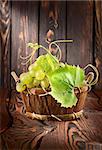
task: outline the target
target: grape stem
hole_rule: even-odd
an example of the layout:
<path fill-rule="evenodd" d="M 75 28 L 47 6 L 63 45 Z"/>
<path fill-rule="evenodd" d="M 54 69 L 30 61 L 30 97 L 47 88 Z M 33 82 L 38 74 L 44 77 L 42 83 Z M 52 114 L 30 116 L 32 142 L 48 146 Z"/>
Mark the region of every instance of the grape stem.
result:
<path fill-rule="evenodd" d="M 13 70 L 11 73 L 11 74 L 17 84 L 18 80 L 19 82 L 19 79 L 17 75 Z"/>
<path fill-rule="evenodd" d="M 23 60 L 27 60 L 26 62 L 23 63 L 21 63 L 22 65 L 26 65 L 33 60 L 32 59 L 35 53 L 39 48 L 43 48 L 52 57 L 52 55 L 50 51 L 51 50 L 52 45 L 55 45 L 56 46 L 59 52 L 59 59 L 58 60 L 60 61 L 62 56 L 61 50 L 57 43 L 64 43 L 64 42 L 73 42 L 73 40 L 57 40 L 57 41 L 54 41 L 49 44 L 49 49 L 45 48 L 44 46 L 41 45 L 38 45 L 38 47 L 36 49 L 34 45 L 32 45 L 30 47 L 29 42 L 28 45 L 29 47 L 33 48 L 34 50 L 32 51 L 32 53 L 29 55 L 25 57 L 20 56 L 21 59 L 23 59 Z M 53 57 L 55 60 L 56 61 L 56 59 Z M 28 59 L 28 60 L 27 59 Z"/>
<path fill-rule="evenodd" d="M 62 53 L 60 48 L 58 44 L 56 43 L 63 43 L 68 42 L 66 43 L 71 42 L 73 42 L 73 40 L 58 40 L 51 42 L 49 45 L 49 50 L 51 50 L 52 45 L 55 45 L 59 51 L 59 61 L 60 61 L 62 57 Z"/>

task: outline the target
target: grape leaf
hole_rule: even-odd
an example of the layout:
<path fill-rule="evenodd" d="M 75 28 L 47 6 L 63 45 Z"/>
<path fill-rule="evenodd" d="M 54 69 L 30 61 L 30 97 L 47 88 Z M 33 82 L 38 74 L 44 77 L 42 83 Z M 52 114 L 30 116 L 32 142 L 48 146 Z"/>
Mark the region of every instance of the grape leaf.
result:
<path fill-rule="evenodd" d="M 64 107 L 72 107 L 73 105 L 75 106 L 77 102 L 77 98 L 74 92 L 74 88 L 76 87 L 80 87 L 84 82 L 85 77 L 84 72 L 80 67 L 78 67 L 66 65 L 64 68 L 61 67 L 48 75 L 48 77 L 50 84 L 51 90 L 50 94 L 57 100 L 57 102 L 61 103 L 61 106 Z"/>
<path fill-rule="evenodd" d="M 76 72 L 76 76 L 75 85 L 77 87 L 82 87 L 84 83 L 82 82 L 85 78 L 85 75 L 83 70 L 79 68 L 81 67 L 77 66 Z"/>
<path fill-rule="evenodd" d="M 38 57 L 36 61 L 36 62 L 42 69 L 45 73 L 49 72 L 51 69 L 51 67 L 48 62 L 46 58 L 46 55 L 42 55 Z"/>
<path fill-rule="evenodd" d="M 68 71 L 71 75 L 73 79 L 74 85 L 74 87 L 79 87 L 83 86 L 83 82 L 82 82 L 85 78 L 85 74 L 83 69 L 81 69 L 78 65 L 77 67 L 73 65 L 74 66 L 66 64 L 65 67 L 65 69 L 66 67 Z"/>
<path fill-rule="evenodd" d="M 48 63 L 51 67 L 51 68 L 53 71 L 59 67 L 59 62 L 57 58 L 51 54 L 50 56 L 50 54 L 46 54 L 46 58 Z"/>
<path fill-rule="evenodd" d="M 36 63 L 41 67 L 43 71 L 47 74 L 52 71 L 53 71 L 59 67 L 59 62 L 56 57 L 51 54 L 45 54 L 47 55 L 42 55 L 37 58 Z"/>

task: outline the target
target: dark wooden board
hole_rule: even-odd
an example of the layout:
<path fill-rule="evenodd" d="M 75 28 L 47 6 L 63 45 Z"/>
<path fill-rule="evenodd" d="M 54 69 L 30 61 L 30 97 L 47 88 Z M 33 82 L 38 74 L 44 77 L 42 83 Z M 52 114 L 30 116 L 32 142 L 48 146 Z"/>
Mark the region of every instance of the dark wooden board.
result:
<path fill-rule="evenodd" d="M 53 124 L 57 126 L 56 130 L 54 131 L 50 134 L 43 138 L 40 148 L 40 150 L 55 150 L 53 149 L 60 150 L 97 150 L 101 150 L 102 148 L 102 118 L 102 109 L 99 103 L 99 98 L 92 93 L 88 96 L 88 97 L 86 101 L 86 105 L 84 110 L 84 114 L 80 119 L 73 121 L 60 122 L 56 121 L 54 122 L 53 120 Z M 52 121 L 51 122 L 52 124 Z"/>
<path fill-rule="evenodd" d="M 0 137 L 1 143 L 1 150 L 5 149 L 4 148 L 4 146 L 8 150 L 14 149 L 15 148 L 17 150 L 22 149 L 20 150 L 27 149 L 34 149 L 34 147 L 39 146 L 40 146 L 39 150 L 88 150 L 92 149 L 93 150 L 101 150 L 102 148 L 102 107 L 100 110 L 100 106 L 98 97 L 93 93 L 91 93 L 87 98 L 83 116 L 79 119 L 72 121 L 61 122 L 55 121 L 46 121 L 45 124 L 38 121 L 32 120 L 31 120 L 22 114 L 19 113 L 21 113 L 20 109 L 22 109 L 21 101 L 19 99 L 19 104 L 17 107 L 17 101 L 15 98 L 14 94 L 10 101 L 10 104 L 12 101 L 12 105 L 14 102 L 15 106 L 14 109 L 10 109 L 11 114 L 13 118 L 13 123 L 11 127 L 3 133 L 2 133 Z M 53 132 L 47 135 L 44 133 L 48 133 L 44 131 L 47 129 L 50 133 L 55 126 L 57 127 Z M 42 136 L 44 136 L 43 140 Z M 42 143 L 41 141 L 40 139 L 42 139 Z M 39 143 L 36 142 L 39 141 Z"/>
<path fill-rule="evenodd" d="M 102 1 L 95 1 L 95 25 L 94 40 L 95 44 L 93 45 L 95 45 L 94 50 L 95 48 L 94 58 L 95 56 L 95 62 L 100 74 L 100 78 L 98 83 L 96 87 L 96 88 L 101 89 L 102 89 Z"/>
<path fill-rule="evenodd" d="M 50 12 L 55 9 L 48 7 L 48 14 L 46 13 L 45 8 L 41 8 L 41 2 L 29 1 L 18 1 L 20 2 L 15 1 L 7 2 L 0 1 L 1 7 L 0 12 L 1 10 L 1 17 L 0 21 L 1 23 L 0 30 L 1 28 L 0 35 L 0 86 L 10 86 L 10 71 L 15 70 L 19 74 L 27 69 L 27 65 L 22 67 L 21 62 L 20 55 L 27 56 L 32 50 L 27 48 L 26 45 L 27 42 L 38 42 L 44 45 L 44 46 L 48 46 L 45 41 L 45 35 L 49 28 L 49 21 L 48 16 Z M 78 64 L 82 66 L 82 67 L 89 63 L 95 63 L 99 70 L 100 76 L 99 84 L 97 84 L 97 88 L 102 89 L 102 58 L 102 54 L 101 49 L 102 45 L 101 42 L 102 30 L 101 26 L 102 18 L 102 1 L 91 2 L 93 1 L 66 1 L 68 2 L 62 1 L 55 2 L 58 3 L 57 10 L 58 8 L 58 27 L 55 31 L 55 39 L 67 39 L 69 38 L 74 40 L 74 42 L 69 44 L 60 44 L 63 53 L 62 57 L 62 61 L 66 61 L 71 64 Z M 39 54 L 43 53 L 41 50 Z M 11 24 L 9 23 L 11 18 Z M 10 31 L 13 33 L 10 35 Z M 12 8 L 11 6 L 10 2 L 12 4 Z M 12 16 L 10 15 L 12 11 Z M 10 29 L 12 25 L 12 30 Z M 50 3 L 52 2 L 47 2 Z"/>
<path fill-rule="evenodd" d="M 2 87 L 6 87 L 10 88 L 10 52 L 11 54 L 10 49 L 10 37 L 11 23 L 10 25 L 11 21 L 10 23 L 11 19 L 11 15 L 10 2 L 6 1 L 8 0 L 3 1 L 1 0 L 0 3 L 0 86 Z"/>
<path fill-rule="evenodd" d="M 3 149 L 0 150 L 3 150 L 5 148 L 8 150 L 14 150 L 12 149 L 19 150 L 38 150 L 38 148 L 40 145 L 42 138 L 52 131 L 54 128 L 53 126 L 46 124 L 45 124 L 41 122 L 36 120 L 32 120 L 21 114 L 16 112 L 15 111 L 12 115 L 13 119 L 13 123 L 11 127 L 2 134 L 0 136 L 2 144 L 4 141 Z"/>
<path fill-rule="evenodd" d="M 8 94 L 8 90 L 4 88 L 0 88 L 0 134 L 6 130 L 8 129 L 6 128 L 9 128 L 11 124 L 11 119 L 8 109 L 8 100 L 7 102 Z"/>
<path fill-rule="evenodd" d="M 44 46 L 48 47 L 48 45 L 45 40 L 46 34 L 49 29 L 52 29 L 54 24 L 49 22 L 50 21 L 51 21 L 53 22 L 54 21 L 49 19 L 49 14 L 52 12 L 50 11 L 54 12 L 56 8 L 58 15 L 58 21 L 57 19 L 58 26 L 55 30 L 54 28 L 55 33 L 54 31 L 54 39 L 52 40 L 66 39 L 66 3 L 65 1 L 61 2 L 63 1 L 57 1 L 53 2 L 52 1 L 48 2 L 48 4 L 47 9 L 46 7 L 42 7 L 42 5 L 40 5 L 40 13 L 39 28 L 39 43 L 43 44 Z M 62 51 L 62 61 L 64 61 L 65 63 L 66 59 L 66 44 L 64 43 L 63 43 L 59 44 L 59 45 Z M 45 53 L 47 52 L 43 51 L 40 50 L 39 54 Z M 55 9 L 52 7 L 54 7 L 54 3 L 56 3 L 55 5 Z"/>
<path fill-rule="evenodd" d="M 68 1 L 67 4 L 67 38 L 69 38 L 73 39 L 73 43 L 71 44 L 67 44 L 67 61 L 69 64 L 73 64 L 82 66 L 82 67 L 89 63 L 92 63 L 93 59 L 93 41 L 92 37 L 93 29 L 93 2 L 91 1 Z"/>
<path fill-rule="evenodd" d="M 54 126 L 55 124 L 57 127 L 57 129 L 55 131 L 43 138 L 41 145 L 39 150 L 59 150 L 94 150 L 101 150 L 102 148 L 102 135 L 101 137 L 102 126 L 101 128 L 102 121 L 100 118 L 102 117 L 102 113 L 98 114 L 93 112 L 94 113 L 86 113 L 87 116 L 88 114 L 88 119 L 84 118 L 84 117 L 77 121 L 67 122 L 54 122 Z M 96 123 L 96 122 L 98 123 L 98 127 L 97 128 L 96 124 L 93 124 L 93 122 Z"/>
<path fill-rule="evenodd" d="M 25 56 L 29 55 L 32 51 L 32 49 L 27 48 L 27 43 L 30 42 L 34 42 L 34 43 L 38 42 L 38 2 L 30 1 L 22 1 L 18 2 L 16 1 L 12 1 L 12 46 L 12 52 L 11 57 L 12 55 L 11 66 L 11 70 L 12 70 L 16 71 L 18 75 L 23 72 L 27 70 L 28 65 L 22 66 L 21 64 L 22 60 L 20 59 L 20 55 L 24 57 Z M 35 55 L 34 59 L 36 57 Z"/>
<path fill-rule="evenodd" d="M 60 43 L 63 55 L 62 61 L 66 61 L 71 64 L 78 64 L 83 67 L 89 63 L 94 63 L 98 67 L 100 74 L 100 78 L 99 83 L 96 87 L 101 91 L 93 91 L 92 95 L 89 95 L 86 102 L 86 106 L 84 110 L 84 114 L 79 120 L 73 121 L 60 122 L 56 121 L 51 121 L 48 123 L 58 127 L 55 131 L 48 135 L 42 140 L 42 144 L 37 143 L 42 137 L 46 135 L 45 128 L 45 124 L 39 123 L 26 118 L 23 114 L 19 114 L 25 112 L 24 104 L 20 98 L 17 106 L 17 99 L 13 98 L 12 100 L 12 104 L 9 105 L 9 109 L 11 113 L 13 118 L 13 122 L 12 126 L 8 129 L 8 124 L 11 119 L 8 114 L 8 109 L 6 109 L 8 105 L 5 100 L 5 96 L 0 97 L 0 114 L 2 118 L 2 124 L 0 121 L 0 126 L 3 124 L 2 129 L 7 129 L 4 133 L 0 135 L 0 150 L 9 149 L 7 150 L 16 149 L 33 149 L 36 145 L 40 146 L 40 150 L 86 150 L 101 150 L 102 148 L 102 50 L 102 39 L 102 1 L 94 1 L 59 1 L 53 2 L 53 8 L 49 7 L 47 14 L 41 6 L 41 2 L 35 1 L 6 1 L 0 1 L 0 14 L 1 12 L 0 21 L 0 86 L 10 87 L 10 71 L 12 70 L 16 71 L 18 75 L 22 72 L 27 70 L 27 66 L 21 66 L 21 62 L 20 55 L 27 56 L 33 50 L 26 48 L 26 43 L 31 42 L 38 42 L 44 46 L 48 46 L 45 41 L 45 35 L 49 28 L 49 21 L 48 16 L 51 11 L 54 10 L 54 4 L 58 3 L 57 9 L 58 7 L 58 27 L 55 31 L 55 39 L 72 39 L 75 41 L 71 44 L 61 44 Z M 36 112 L 45 111 L 44 108 L 49 113 L 48 105 L 47 100 L 43 97 L 41 102 L 44 107 L 40 110 L 39 105 L 39 100 L 36 99 L 36 107 L 33 99 L 29 99 L 32 101 L 31 104 L 27 98 L 28 106 L 32 105 L 33 110 L 29 107 L 29 111 L 33 112 L 36 108 Z M 34 60 L 37 55 L 44 53 L 41 51 L 35 55 Z M 11 18 L 11 24 L 9 23 Z M 54 108 L 54 102 L 53 104 L 53 110 Z M 37 130 L 35 131 L 35 125 Z M 2 92 L 0 95 L 4 94 Z"/>

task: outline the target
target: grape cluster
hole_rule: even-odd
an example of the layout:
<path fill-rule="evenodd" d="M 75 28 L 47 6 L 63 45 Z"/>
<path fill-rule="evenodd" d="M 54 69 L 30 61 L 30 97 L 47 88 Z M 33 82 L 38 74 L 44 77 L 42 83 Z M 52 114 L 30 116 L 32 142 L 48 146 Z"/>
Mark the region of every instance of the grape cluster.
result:
<path fill-rule="evenodd" d="M 19 92 L 23 92 L 26 88 L 32 89 L 30 88 L 37 88 L 35 87 L 39 88 L 46 89 L 49 87 L 49 82 L 47 77 L 44 71 L 41 66 L 37 63 L 37 61 L 34 62 L 34 63 L 29 66 L 28 71 L 29 72 L 22 73 L 20 76 L 20 82 L 18 82 L 16 86 L 16 90 Z"/>

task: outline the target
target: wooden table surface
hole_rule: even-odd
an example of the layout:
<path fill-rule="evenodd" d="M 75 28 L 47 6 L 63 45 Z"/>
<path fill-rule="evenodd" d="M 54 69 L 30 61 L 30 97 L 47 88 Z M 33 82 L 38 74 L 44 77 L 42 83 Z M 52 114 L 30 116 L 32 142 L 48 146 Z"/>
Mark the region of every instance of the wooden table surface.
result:
<path fill-rule="evenodd" d="M 93 94 L 88 95 L 84 112 L 84 115 L 79 119 L 78 119 L 75 121 L 58 122 L 56 121 L 50 123 L 54 123 L 57 127 L 57 129 L 43 138 L 42 143 L 40 147 L 40 150 L 71 150 L 69 149 L 78 150 L 93 150 L 91 149 L 97 150 L 101 150 L 102 148 L 102 102 L 101 104 L 102 100 L 101 94 L 100 98 L 95 93 Z"/>
<path fill-rule="evenodd" d="M 63 122 L 55 121 L 48 121 L 47 123 L 51 126 L 56 126 L 57 128 L 52 132 L 47 134 L 47 132 L 41 136 L 41 140 L 40 140 L 41 144 L 38 145 L 40 146 L 39 150 L 88 150 L 101 150 L 102 148 L 102 96 L 101 92 L 92 92 L 92 93 L 88 95 L 85 106 L 84 113 L 81 117 L 82 118 L 72 121 L 61 121 Z M 35 136 L 34 132 L 35 134 L 35 128 L 31 128 L 35 125 L 35 121 L 27 118 L 25 116 L 21 115 L 21 116 L 17 114 L 18 115 L 13 116 L 14 121 L 11 127 L 1 134 L 1 145 L 1 150 L 7 149 L 10 150 L 20 150 L 22 149 L 27 150 L 34 149 L 34 142 L 36 142 L 36 144 L 40 136 L 38 136 L 39 131 Z M 36 129 L 37 131 L 40 129 L 40 135 L 45 132 L 45 128 L 44 124 L 42 124 L 36 123 L 38 126 Z M 23 117 L 23 122 L 22 120 Z"/>

